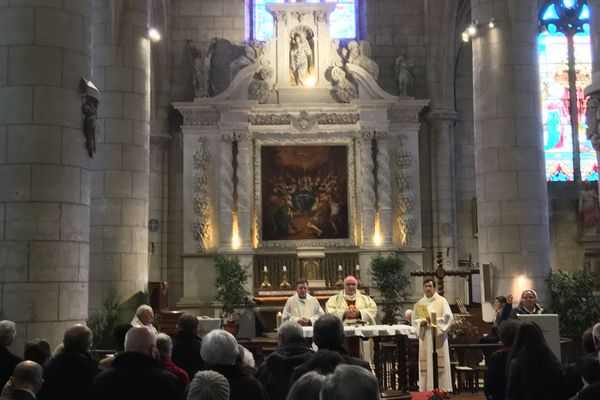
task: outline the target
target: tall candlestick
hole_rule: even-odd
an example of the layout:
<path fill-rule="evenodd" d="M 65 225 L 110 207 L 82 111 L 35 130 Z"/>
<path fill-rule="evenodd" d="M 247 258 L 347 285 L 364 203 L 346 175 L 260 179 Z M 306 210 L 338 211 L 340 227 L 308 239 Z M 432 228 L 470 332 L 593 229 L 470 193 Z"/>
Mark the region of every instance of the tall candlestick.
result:
<path fill-rule="evenodd" d="M 357 270 L 355 271 L 359 271 L 360 269 L 360 265 L 356 265 L 355 269 Z"/>
<path fill-rule="evenodd" d="M 283 316 L 281 311 L 279 311 L 276 315 L 276 324 L 277 330 L 280 327 L 283 321 Z"/>

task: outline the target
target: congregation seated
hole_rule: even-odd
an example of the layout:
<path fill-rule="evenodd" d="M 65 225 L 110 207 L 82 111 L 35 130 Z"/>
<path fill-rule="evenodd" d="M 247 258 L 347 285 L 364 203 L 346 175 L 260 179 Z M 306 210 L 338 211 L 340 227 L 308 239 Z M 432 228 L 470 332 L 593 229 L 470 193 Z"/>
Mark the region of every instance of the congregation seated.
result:
<path fill-rule="evenodd" d="M 172 359 L 174 363 L 185 371 L 191 379 L 198 371 L 203 369 L 205 364 L 200 355 L 202 339 L 199 337 L 198 330 L 199 323 L 198 319 L 195 315 L 188 313 L 184 313 L 178 318 L 177 325 L 177 332 L 173 338 L 173 342 Z"/>
<path fill-rule="evenodd" d="M 156 336 L 145 327 L 133 327 L 126 334 L 124 352 L 116 357 L 111 366 L 99 374 L 93 382 L 92 398 L 96 400 L 150 400 L 181 399 L 183 394 L 177 383 L 177 378 L 170 372 L 160 367 L 159 363 L 153 356 L 156 350 Z"/>
<path fill-rule="evenodd" d="M 30 360 L 26 360 L 17 364 L 13 371 L 12 376 L 2 392 L 1 398 L 4 400 L 36 400 L 36 394 L 41 390 L 43 379 L 43 368 L 37 363 Z"/>
<path fill-rule="evenodd" d="M 320 393 L 322 385 L 326 378 L 325 376 L 315 371 L 311 371 L 299 378 L 292 387 L 288 395 L 283 399 L 288 400 L 319 400 Z"/>
<path fill-rule="evenodd" d="M 100 371 L 98 364 L 91 356 L 89 350 L 92 343 L 92 332 L 87 326 L 76 324 L 65 331 L 63 339 L 63 350 L 50 361 L 44 372 L 44 383 L 38 397 L 43 400 L 82 400 L 89 399 L 93 380 Z"/>
<path fill-rule="evenodd" d="M 203 339 L 201 351 L 201 356 L 208 368 L 221 374 L 227 379 L 230 389 L 230 400 L 270 400 L 262 384 L 250 373 L 248 373 L 248 368 L 237 362 L 240 351 L 235 337 L 228 332 L 220 329 L 215 329 L 207 334 Z"/>
<path fill-rule="evenodd" d="M 100 360 L 99 365 L 103 368 L 108 368 L 112 363 L 116 356 L 124 352 L 124 347 L 125 337 L 132 325 L 128 323 L 123 323 L 116 326 L 113 332 L 113 337 L 117 345 L 117 350 L 114 354 L 110 354 Z"/>
<path fill-rule="evenodd" d="M 24 347 L 24 359 L 27 360 L 33 361 L 42 366 L 42 368 L 47 366 L 51 359 L 51 350 L 50 346 L 48 342 L 42 339 L 34 339 L 34 340 L 27 342 Z"/>
<path fill-rule="evenodd" d="M 566 391 L 570 396 L 574 395 L 583 388 L 582 373 L 582 365 L 587 358 L 592 357 L 596 358 L 597 354 L 593 340 L 592 327 L 590 327 L 583 332 L 582 337 L 582 343 L 583 355 L 574 363 L 569 364 L 566 368 L 565 372 L 566 376 Z"/>
<path fill-rule="evenodd" d="M 211 370 L 201 371 L 197 372 L 190 383 L 187 396 L 187 400 L 229 400 L 230 390 L 228 381 L 223 375 Z"/>
<path fill-rule="evenodd" d="M 355 365 L 342 365 L 337 366 L 333 374 L 327 376 L 322 385 L 319 400 L 337 400 L 341 399 L 348 400 L 380 400 L 380 394 L 377 379 L 373 373 Z"/>
<path fill-rule="evenodd" d="M 564 391 L 564 375 L 559 361 L 547 344 L 543 334 L 538 325 L 532 322 L 525 322 L 520 324 L 515 341 L 510 353 L 508 366 L 506 396 L 506 400 L 531 400 L 535 399 L 554 400 L 560 400 L 565 398 Z"/>
<path fill-rule="evenodd" d="M 173 344 L 171 337 L 164 333 L 159 333 L 156 337 L 156 346 L 160 357 L 159 362 L 162 368 L 172 373 L 176 376 L 181 393 L 184 393 L 188 386 L 189 382 L 189 378 L 186 372 L 175 364 L 173 362 L 171 358 Z"/>
<path fill-rule="evenodd" d="M 319 349 L 309 360 L 295 368 L 292 380 L 294 382 L 300 377 L 314 368 L 314 359 L 320 359 L 320 352 L 327 350 L 335 352 L 341 356 L 338 363 L 357 365 L 370 371 L 370 367 L 369 363 L 363 360 L 350 356 L 343 346 L 344 332 L 342 321 L 334 315 L 326 314 L 315 322 L 313 333 L 313 342 Z M 328 367 L 332 369 L 338 365 L 333 363 Z"/>
<path fill-rule="evenodd" d="M 264 386 L 271 400 L 284 400 L 290 390 L 292 375 L 296 367 L 307 361 L 312 356 L 313 352 L 304 339 L 302 328 L 297 322 L 285 321 L 279 328 L 277 338 L 277 347 L 275 351 L 269 355 L 258 369 L 256 376 Z"/>
<path fill-rule="evenodd" d="M 600 396 L 600 378 L 599 374 L 600 344 L 600 322 L 594 325 L 592 332 L 593 340 L 595 348 L 595 354 L 591 354 L 586 357 L 582 363 L 582 371 L 583 387 L 576 395 L 571 398 L 571 400 L 597 400 Z"/>
<path fill-rule="evenodd" d="M 487 400 L 503 400 L 506 396 L 506 387 L 507 383 L 506 376 L 506 367 L 509 354 L 515 340 L 520 324 L 519 320 L 511 320 L 503 323 L 499 326 L 498 333 L 502 348 L 492 353 L 488 358 L 486 362 L 487 367 L 485 379 L 484 391 Z"/>
<path fill-rule="evenodd" d="M 16 335 L 16 326 L 14 322 L 6 320 L 2 320 L 0 323 L 0 389 L 4 386 L 11 376 L 15 367 L 22 359 L 8 350 Z"/>

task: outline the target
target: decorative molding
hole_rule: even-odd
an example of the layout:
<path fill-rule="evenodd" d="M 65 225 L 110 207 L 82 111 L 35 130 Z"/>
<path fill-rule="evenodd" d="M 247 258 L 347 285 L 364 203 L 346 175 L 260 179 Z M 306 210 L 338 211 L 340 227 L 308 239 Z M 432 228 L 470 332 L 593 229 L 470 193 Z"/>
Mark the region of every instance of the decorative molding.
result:
<path fill-rule="evenodd" d="M 588 124 L 586 131 L 586 137 L 590 140 L 593 147 L 597 152 L 600 151 L 600 93 L 596 92 L 588 96 L 586 107 L 586 120 Z"/>
<path fill-rule="evenodd" d="M 396 184 L 394 204 L 395 222 L 397 229 L 397 241 L 400 246 L 407 246 L 417 231 L 417 223 L 413 215 L 415 209 L 415 205 L 413 189 L 413 154 L 406 147 L 408 139 L 405 135 L 399 135 L 396 139 L 398 143 L 395 153 L 396 173 L 395 180 Z"/>
<path fill-rule="evenodd" d="M 305 111 L 301 111 L 298 117 L 291 116 L 291 125 L 296 129 L 303 132 L 310 131 L 316 125 L 320 115 L 310 115 Z"/>
<path fill-rule="evenodd" d="M 388 110 L 388 118 L 391 123 L 419 123 L 418 115 L 419 111 L 413 108 L 404 108 L 391 106 Z"/>
<path fill-rule="evenodd" d="M 202 137 L 198 139 L 197 147 L 192 156 L 192 189 L 193 193 L 192 206 L 195 215 L 192 224 L 191 229 L 194 240 L 198 242 L 198 246 L 201 251 L 205 251 L 209 247 L 209 243 L 212 237 L 210 220 L 212 212 L 212 207 L 210 197 L 210 177 L 209 168 L 211 157 L 210 153 L 207 148 L 207 138 Z"/>
<path fill-rule="evenodd" d="M 305 111 L 301 111 L 298 118 L 289 113 L 281 114 L 248 114 L 248 122 L 252 125 L 260 126 L 261 125 L 291 125 L 298 130 L 303 131 L 309 131 L 315 124 L 322 125 L 352 125 L 358 123 L 360 118 L 358 113 L 324 113 L 310 114 Z M 309 124 L 311 128 L 306 128 Z"/>
<path fill-rule="evenodd" d="M 179 109 L 179 110 L 183 117 L 183 126 L 201 126 L 216 125 L 220 120 L 220 113 L 215 110 L 203 110 L 183 109 Z"/>

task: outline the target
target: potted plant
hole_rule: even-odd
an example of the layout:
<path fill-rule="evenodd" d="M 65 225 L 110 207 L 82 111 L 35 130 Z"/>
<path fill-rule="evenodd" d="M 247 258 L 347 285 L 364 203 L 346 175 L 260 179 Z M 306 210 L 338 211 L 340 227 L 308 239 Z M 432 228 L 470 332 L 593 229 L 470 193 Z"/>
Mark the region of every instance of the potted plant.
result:
<path fill-rule="evenodd" d="M 236 308 L 250 306 L 251 302 L 249 295 L 245 288 L 249 275 L 247 271 L 248 267 L 241 265 L 239 259 L 235 256 L 215 255 L 215 267 L 216 273 L 215 286 L 217 290 L 216 294 L 215 301 L 221 304 L 222 311 L 221 314 L 224 329 L 229 331 L 235 336 L 239 330 L 239 325 L 237 322 L 239 315 L 235 312 Z"/>
<path fill-rule="evenodd" d="M 409 277 L 405 271 L 405 264 L 395 256 L 390 256 L 384 257 L 379 255 L 371 260 L 371 269 L 369 273 L 373 283 L 374 288 L 378 290 L 383 300 L 382 307 L 384 315 L 382 322 L 385 324 L 393 324 L 397 323 L 401 306 L 401 302 L 405 299 L 410 283 Z"/>

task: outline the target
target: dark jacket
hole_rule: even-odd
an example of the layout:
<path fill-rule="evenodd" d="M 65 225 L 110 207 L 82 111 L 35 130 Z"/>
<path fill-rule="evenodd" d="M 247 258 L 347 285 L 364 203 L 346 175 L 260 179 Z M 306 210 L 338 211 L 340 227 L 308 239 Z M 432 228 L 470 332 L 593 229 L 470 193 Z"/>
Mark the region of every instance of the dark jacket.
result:
<path fill-rule="evenodd" d="M 172 361 L 187 373 L 190 380 L 194 377 L 195 373 L 205 368 L 205 364 L 200 355 L 201 345 L 201 338 L 193 333 L 183 332 L 179 331 L 173 338 Z"/>
<path fill-rule="evenodd" d="M 44 371 L 44 382 L 42 388 L 37 397 L 42 400 L 83 400 L 91 398 L 90 394 L 91 390 L 92 382 L 101 369 L 98 367 L 98 363 L 87 353 L 69 352 L 63 352 L 52 359 Z"/>
<path fill-rule="evenodd" d="M 183 394 L 178 386 L 177 379 L 172 373 L 161 368 L 157 361 L 148 355 L 130 352 L 125 352 L 115 358 L 111 366 L 97 376 L 93 383 L 92 398 L 96 400 L 177 400 L 182 398 Z"/>
<path fill-rule="evenodd" d="M 311 371 L 317 371 L 320 373 L 325 374 L 332 373 L 337 365 L 342 364 L 357 365 L 371 371 L 370 364 L 363 360 L 350 356 L 345 349 L 341 348 L 334 350 L 326 349 L 320 350 L 313 354 L 309 360 L 295 368 L 292 378 L 292 382 L 294 382 L 307 373 Z M 323 355 L 331 354 L 336 357 L 323 357 Z"/>
<path fill-rule="evenodd" d="M 577 394 L 573 399 L 580 400 L 596 400 L 600 399 L 600 382 L 597 382 L 593 384 L 583 388 Z"/>
<path fill-rule="evenodd" d="M 230 395 L 229 400 L 269 400 L 269 397 L 263 385 L 252 375 L 247 373 L 247 371 L 241 365 L 221 365 L 217 366 L 209 366 L 209 369 L 213 370 L 223 375 L 227 379 L 230 386 Z"/>
<path fill-rule="evenodd" d="M 6 347 L 0 347 L 0 392 L 11 376 L 13 372 L 16 365 L 23 360 L 19 357 L 10 352 Z"/>
<path fill-rule="evenodd" d="M 291 379 L 295 368 L 310 359 L 313 353 L 310 347 L 303 341 L 299 342 L 291 343 L 278 347 L 273 353 L 269 355 L 258 369 L 256 376 L 265 388 L 271 400 L 285 400 L 286 397 L 291 387 L 292 383 Z"/>
<path fill-rule="evenodd" d="M 559 365 L 553 365 L 541 360 L 537 371 L 530 371 L 525 368 L 518 358 L 511 360 L 508 370 L 506 396 L 506 400 L 564 400 L 566 397 L 564 393 L 564 375 Z M 533 381 L 529 374 L 539 372 L 540 368 L 544 375 L 543 380 Z"/>
<path fill-rule="evenodd" d="M 486 363 L 487 367 L 485 381 L 484 392 L 487 400 L 505 400 L 506 396 L 506 365 L 510 348 L 504 347 L 495 352 L 487 359 Z"/>
<path fill-rule="evenodd" d="M 36 398 L 31 392 L 23 390 L 15 389 L 14 390 L 13 388 L 11 396 L 7 399 L 12 400 L 36 400 Z"/>

